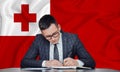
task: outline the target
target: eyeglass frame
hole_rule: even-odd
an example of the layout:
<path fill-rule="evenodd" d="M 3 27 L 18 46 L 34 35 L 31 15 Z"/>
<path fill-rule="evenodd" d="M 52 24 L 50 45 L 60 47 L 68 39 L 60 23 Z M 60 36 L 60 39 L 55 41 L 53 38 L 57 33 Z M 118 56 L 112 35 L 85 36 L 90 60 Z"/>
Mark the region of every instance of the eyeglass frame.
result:
<path fill-rule="evenodd" d="M 60 33 L 60 31 L 57 31 L 52 34 L 53 35 L 44 36 L 47 40 L 51 40 L 53 38 L 57 38 Z"/>

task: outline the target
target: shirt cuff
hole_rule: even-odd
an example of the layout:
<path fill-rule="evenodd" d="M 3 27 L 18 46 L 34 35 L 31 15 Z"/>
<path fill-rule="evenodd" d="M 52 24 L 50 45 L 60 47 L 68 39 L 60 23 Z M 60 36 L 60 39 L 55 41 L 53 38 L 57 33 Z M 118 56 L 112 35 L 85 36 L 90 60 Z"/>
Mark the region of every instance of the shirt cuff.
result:
<path fill-rule="evenodd" d="M 83 67 L 84 63 L 84 62 L 80 60 L 75 60 L 78 62 L 78 66 L 79 66 Z"/>
<path fill-rule="evenodd" d="M 42 67 L 45 67 L 45 61 L 46 63 L 45 59 L 42 63 Z"/>

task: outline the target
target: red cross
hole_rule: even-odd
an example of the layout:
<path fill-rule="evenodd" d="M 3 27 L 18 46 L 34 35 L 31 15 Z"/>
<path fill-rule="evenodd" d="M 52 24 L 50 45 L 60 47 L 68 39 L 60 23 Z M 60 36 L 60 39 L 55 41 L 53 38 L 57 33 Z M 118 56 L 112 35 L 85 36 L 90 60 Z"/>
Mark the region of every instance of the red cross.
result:
<path fill-rule="evenodd" d="M 21 31 L 29 31 L 29 22 L 36 22 L 36 13 L 29 13 L 29 5 L 27 4 L 23 4 L 21 7 L 21 13 L 15 13 L 14 16 L 14 22 L 21 22 Z"/>

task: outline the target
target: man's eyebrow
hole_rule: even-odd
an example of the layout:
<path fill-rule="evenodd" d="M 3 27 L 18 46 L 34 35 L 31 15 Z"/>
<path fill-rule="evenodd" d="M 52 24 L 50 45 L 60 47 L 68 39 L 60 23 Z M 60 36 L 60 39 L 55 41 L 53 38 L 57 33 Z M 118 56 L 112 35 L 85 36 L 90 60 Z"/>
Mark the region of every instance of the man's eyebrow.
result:
<path fill-rule="evenodd" d="M 45 35 L 48 36 L 52 36 L 50 35 Z"/>
<path fill-rule="evenodd" d="M 51 36 L 56 33 L 58 32 L 55 32 L 50 35 L 45 35 L 47 36 Z"/>

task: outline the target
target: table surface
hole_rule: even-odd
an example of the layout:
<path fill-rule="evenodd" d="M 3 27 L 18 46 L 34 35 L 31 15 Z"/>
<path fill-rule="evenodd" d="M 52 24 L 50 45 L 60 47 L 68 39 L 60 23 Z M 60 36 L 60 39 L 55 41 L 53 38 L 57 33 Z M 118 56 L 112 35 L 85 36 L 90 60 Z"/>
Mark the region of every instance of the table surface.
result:
<path fill-rule="evenodd" d="M 88 70 L 78 69 L 51 69 L 37 68 L 28 68 L 24 69 L 18 68 L 8 68 L 4 69 L 0 69 L 0 72 L 120 72 L 120 70 L 106 69 L 101 68 L 97 68 L 92 70 Z"/>

